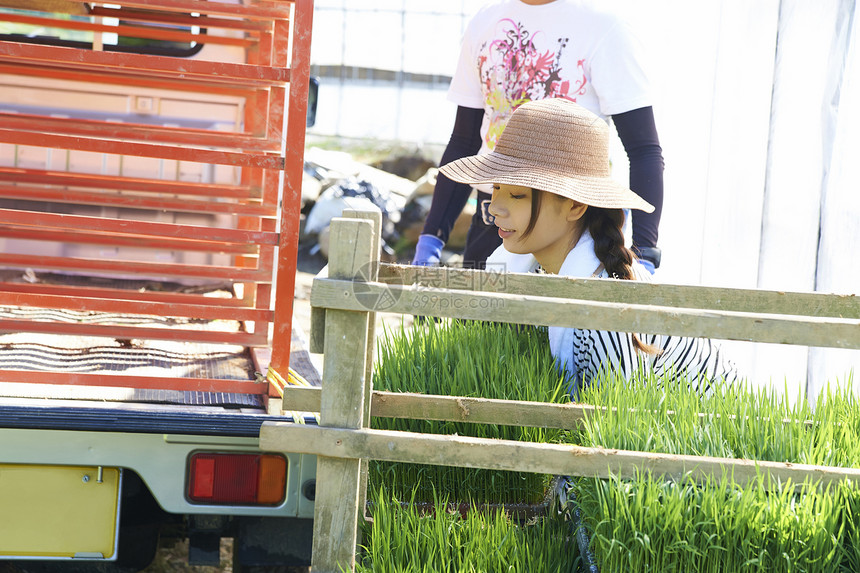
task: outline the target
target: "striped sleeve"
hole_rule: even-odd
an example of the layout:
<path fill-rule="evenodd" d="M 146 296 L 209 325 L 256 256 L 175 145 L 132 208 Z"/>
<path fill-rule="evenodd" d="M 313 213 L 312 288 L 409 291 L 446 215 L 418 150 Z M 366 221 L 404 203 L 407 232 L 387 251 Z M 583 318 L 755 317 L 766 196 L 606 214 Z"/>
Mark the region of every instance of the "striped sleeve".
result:
<path fill-rule="evenodd" d="M 636 351 L 631 333 L 578 329 L 573 339 L 577 341 L 571 351 L 576 369 L 574 375 L 583 387 L 594 383 L 605 368 L 621 375 L 627 380 L 631 380 L 635 371 L 641 367 L 648 369 L 660 380 L 665 376 L 686 378 L 697 392 L 707 393 L 715 381 L 735 382 L 737 378 L 736 367 L 726 360 L 718 345 L 709 339 L 687 337 L 638 335 L 641 341 L 662 348 L 662 353 L 655 356 Z"/>
<path fill-rule="evenodd" d="M 684 377 L 698 393 L 707 393 L 715 381 L 737 382 L 738 378 L 737 368 L 726 359 L 718 344 L 711 339 L 664 335 L 637 335 L 641 342 L 661 349 L 658 355 L 649 355 L 635 349 L 632 334 L 628 333 L 587 329 L 560 329 L 565 333 L 554 337 L 564 343 L 552 349 L 557 363 L 566 365 L 567 372 L 572 375 L 572 394 L 577 389 L 597 382 L 604 371 L 609 370 L 630 381 L 637 370 L 643 367 L 660 381 L 665 377 Z M 637 280 L 651 281 L 650 276 L 643 276 L 647 273 L 633 265 Z M 600 278 L 607 278 L 608 274 L 604 270 Z"/>

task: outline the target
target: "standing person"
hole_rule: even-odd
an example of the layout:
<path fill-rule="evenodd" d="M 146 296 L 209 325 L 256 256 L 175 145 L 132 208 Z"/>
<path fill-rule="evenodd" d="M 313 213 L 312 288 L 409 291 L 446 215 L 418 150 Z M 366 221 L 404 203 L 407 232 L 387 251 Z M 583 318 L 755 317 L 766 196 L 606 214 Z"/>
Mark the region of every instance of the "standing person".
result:
<path fill-rule="evenodd" d="M 627 24 L 601 6 L 600 0 L 496 0 L 481 8 L 469 23 L 463 38 L 459 61 L 448 92 L 448 99 L 458 105 L 453 131 L 440 165 L 469 155 L 491 152 L 515 108 L 528 101 L 554 97 L 568 97 L 607 120 L 611 117 L 628 156 L 630 186 L 656 208 L 650 213 L 637 213 L 632 222 L 632 245 L 640 260 L 652 273 L 661 262 L 657 239 L 663 199 L 663 160 L 640 50 Z M 472 190 L 441 175 L 437 180 L 432 202 L 413 260 L 414 265 L 433 265 L 439 262 L 442 249 Z M 482 268 L 486 257 L 501 243 L 493 227 L 485 223 L 481 214 L 491 191 L 487 186 L 477 186 L 478 209 L 471 223 L 463 256 L 464 266 Z"/>
<path fill-rule="evenodd" d="M 523 104 L 512 115 L 493 152 L 462 158 L 441 167 L 441 172 L 454 181 L 471 184 L 491 184 L 493 191 L 488 210 L 502 244 L 487 260 L 488 266 L 505 265 L 507 271 L 521 272 L 541 271 L 573 277 L 593 277 L 651 281 L 651 275 L 623 243 L 624 208 L 651 212 L 655 208 L 631 190 L 611 179 L 609 159 L 609 130 L 604 120 L 568 99 L 547 99 Z M 714 379 L 736 379 L 735 368 L 727 363 L 718 348 L 709 339 L 601 331 L 590 329 L 549 327 L 550 347 L 559 367 L 570 377 L 573 391 L 596 380 L 606 368 L 630 378 L 638 367 L 646 366 L 659 375 L 684 375 L 703 392 Z"/>

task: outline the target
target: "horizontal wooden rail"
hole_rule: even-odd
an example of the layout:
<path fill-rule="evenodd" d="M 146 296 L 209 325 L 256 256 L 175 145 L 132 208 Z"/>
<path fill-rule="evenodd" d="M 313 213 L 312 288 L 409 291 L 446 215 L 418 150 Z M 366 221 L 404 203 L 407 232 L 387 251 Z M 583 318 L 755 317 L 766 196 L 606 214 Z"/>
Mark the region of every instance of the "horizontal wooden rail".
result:
<path fill-rule="evenodd" d="M 594 407 L 580 404 L 556 404 L 540 402 L 520 402 L 516 401 L 389 392 L 374 390 L 371 402 L 371 416 L 378 417 L 404 418 L 423 420 L 450 421 L 484 424 L 570 429 L 578 427 L 585 416 L 594 411 Z M 321 389 L 316 387 L 285 386 L 283 390 L 284 409 L 300 411 L 319 412 Z"/>
<path fill-rule="evenodd" d="M 689 479 L 700 481 L 712 477 L 717 479 L 728 478 L 741 485 L 765 478 L 765 484 L 813 482 L 823 486 L 843 482 L 860 484 L 860 469 L 724 458 L 639 452 L 623 450 L 552 444 L 366 429 L 342 429 L 281 422 L 264 422 L 260 435 L 260 446 L 262 450 L 301 453 L 343 459 L 369 459 L 385 461 L 589 477 L 605 479 L 614 476 L 624 479 L 634 479 L 641 471 L 679 482 Z"/>
<path fill-rule="evenodd" d="M 0 181 L 114 190 L 211 197 L 218 198 L 256 200 L 261 198 L 261 191 L 259 187 L 245 187 L 213 183 L 202 183 L 153 179 L 134 177 L 119 177 L 104 175 L 6 167 L 0 167 Z"/>
<path fill-rule="evenodd" d="M 563 429 L 574 429 L 580 426 L 587 416 L 599 413 L 604 409 L 584 404 L 516 401 L 473 397 L 460 397 L 391 392 L 374 390 L 371 399 L 371 416 L 376 417 L 444 421 L 511 426 Z M 282 391 L 284 410 L 320 412 L 321 388 L 284 385 Z M 785 424 L 800 424 L 811 427 L 814 423 L 810 420 L 786 419 L 780 421 Z M 703 421 L 709 420 L 710 416 L 699 412 L 696 416 Z M 667 416 L 675 415 L 673 411 L 666 411 Z"/>
<path fill-rule="evenodd" d="M 475 320 L 490 320 L 508 323 L 555 326 L 653 334 L 661 334 L 759 342 L 860 349 L 860 319 L 848 319 L 704 310 L 611 302 L 596 302 L 545 296 L 520 295 L 504 293 L 422 289 L 421 287 L 327 279 L 315 279 L 310 302 L 318 307 L 357 311 L 379 311 L 426 316 Z"/>
<path fill-rule="evenodd" d="M 442 289 L 573 298 L 607 302 L 620 302 L 661 306 L 745 312 L 819 316 L 828 316 L 838 318 L 860 318 L 860 297 L 853 294 L 806 293 L 765 290 L 681 285 L 636 281 L 576 278 L 544 274 L 503 273 L 499 270 L 482 271 L 439 267 L 433 268 L 404 265 L 380 264 L 378 281 L 391 284 L 417 285 L 431 292 Z"/>

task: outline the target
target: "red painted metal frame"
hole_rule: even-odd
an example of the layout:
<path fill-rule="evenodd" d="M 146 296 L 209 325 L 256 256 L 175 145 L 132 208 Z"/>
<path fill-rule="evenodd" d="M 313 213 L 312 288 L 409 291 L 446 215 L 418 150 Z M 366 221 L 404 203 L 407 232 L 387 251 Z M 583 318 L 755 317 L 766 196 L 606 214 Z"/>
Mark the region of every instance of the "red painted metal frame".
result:
<path fill-rule="evenodd" d="M 232 202 L 213 202 L 174 198 L 168 199 L 146 196 L 75 191 L 71 191 L 61 188 L 57 189 L 20 185 L 8 185 L 0 184 L 0 197 L 64 203 L 100 205 L 179 212 L 236 214 L 257 217 L 276 217 L 277 209 L 271 205 L 251 204 Z"/>
<path fill-rule="evenodd" d="M 294 1 L 284 0 L 253 0 L 247 1 L 242 4 L 226 3 L 210 0 L 202 10 L 200 0 L 123 0 L 121 4 L 125 7 L 186 13 L 202 13 L 213 16 L 232 16 L 252 20 L 288 20 L 290 16 L 291 5 L 296 4 L 300 11 L 304 11 L 309 8 L 312 12 L 312 3 L 307 4 L 299 0 Z M 82 3 L 92 0 L 73 0 Z"/>
<path fill-rule="evenodd" d="M 41 133 L 61 132 L 65 134 L 125 141 L 156 141 L 205 147 L 239 148 L 249 151 L 280 151 L 283 142 L 278 139 L 264 139 L 248 136 L 202 129 L 184 129 L 124 123 L 106 124 L 102 121 L 47 117 L 24 114 L 12 114 L 0 112 L 0 123 L 4 128 Z"/>
<path fill-rule="evenodd" d="M 247 20 L 239 20 L 215 17 L 203 15 L 195 17 L 184 14 L 172 14 L 121 8 L 112 8 L 96 6 L 92 6 L 89 13 L 94 16 L 100 16 L 147 23 L 163 23 L 210 28 L 241 30 L 252 32 L 258 32 L 268 29 L 266 22 Z"/>
<path fill-rule="evenodd" d="M 0 236 L 7 238 L 41 241 L 47 241 L 107 246 L 205 252 L 227 253 L 252 257 L 256 256 L 257 250 L 253 244 L 238 244 L 218 243 L 216 247 L 211 243 L 195 241 L 164 239 L 149 237 L 143 238 L 136 236 L 122 236 L 97 232 L 81 231 L 72 232 L 37 229 L 32 230 L 0 225 Z"/>
<path fill-rule="evenodd" d="M 133 26 L 111 26 L 78 21 L 63 20 L 51 18 L 26 16 L 11 14 L 6 14 L 3 21 L 19 23 L 86 31 L 116 33 L 128 37 L 168 40 L 180 42 L 204 42 L 208 43 L 241 46 L 251 46 L 254 40 L 242 38 L 226 37 L 209 34 L 205 36 L 188 32 L 175 32 L 149 29 Z M 200 24 L 195 22 L 195 26 Z"/>
<path fill-rule="evenodd" d="M 285 372 L 289 365 L 293 292 L 295 287 L 313 0 L 246 0 L 242 3 L 190 0 L 132 0 L 118 2 L 122 8 L 95 7 L 91 14 L 137 22 L 206 27 L 207 34 L 195 35 L 168 28 L 129 28 L 126 35 L 239 46 L 246 48 L 246 63 L 237 63 L 110 52 L 0 41 L 0 74 L 73 82 L 92 90 L 95 83 L 171 90 L 176 93 L 207 94 L 244 99 L 245 122 L 232 132 L 36 115 L 0 113 L 0 143 L 70 152 L 88 152 L 241 168 L 240 184 L 202 183 L 29 168 L 0 167 L 0 199 L 190 214 L 214 214 L 235 220 L 229 228 L 42 212 L 30 207 L 0 209 L 0 238 L 176 252 L 225 254 L 232 257 L 232 265 L 167 263 L 148 260 L 0 254 L 0 268 L 48 270 L 104 276 L 232 281 L 242 285 L 242 298 L 224 298 L 177 292 L 138 291 L 112 287 L 0 282 L 0 306 L 159 318 L 227 321 L 245 328 L 223 330 L 117 324 L 97 324 L 44 319 L 0 318 L 0 332 L 24 332 L 131 339 L 146 339 L 248 346 L 272 346 L 272 366 Z M 255 380 L 226 380 L 45 371 L 0 370 L 0 381 L 268 394 L 268 385 Z M 42 17 L 11 16 L 7 19 L 95 31 L 123 32 L 99 22 L 65 21 L 46 14 Z"/>
<path fill-rule="evenodd" d="M 140 76 L 128 75 L 123 78 L 123 84 L 138 87 L 167 89 L 179 91 L 217 94 L 222 95 L 247 97 L 250 90 L 238 88 L 234 85 L 222 84 L 185 82 L 180 79 L 171 79 L 167 78 L 153 79 Z M 57 67 L 51 69 L 50 76 L 54 79 L 96 83 L 110 82 L 115 75 L 108 71 L 100 70 L 92 71 L 76 69 L 70 70 Z M 8 64 L 0 60 L 0 73 L 36 77 L 43 77 L 47 74 L 44 69 L 30 65 Z M 8 43 L 0 42 L 0 56 Z"/>
<path fill-rule="evenodd" d="M 70 286 L 59 284 L 44 284 L 12 283 L 0 282 L 0 293 L 23 293 L 85 297 L 125 301 L 129 301 L 129 291 L 125 289 L 108 288 L 104 287 Z M 194 304 L 201 305 L 208 305 L 212 303 L 212 298 L 205 295 L 190 293 L 150 291 L 133 291 L 133 301 L 158 302 L 174 305 Z M 243 308 L 242 300 L 235 298 L 221 298 L 218 302 L 219 308 L 232 307 Z"/>
<path fill-rule="evenodd" d="M 55 134 L 42 131 L 28 131 L 0 128 L 0 142 L 22 145 L 94 152 L 98 153 L 127 155 L 183 161 L 192 161 L 215 164 L 280 170 L 284 168 L 284 158 L 275 154 L 263 154 L 255 152 L 221 151 L 200 148 L 150 143 L 136 143 L 119 139 L 108 140 L 97 137 L 79 137 Z"/>
<path fill-rule="evenodd" d="M 301 10 L 306 10 L 301 0 L 295 2 L 290 0 L 246 0 L 242 4 L 230 3 L 223 3 L 216 0 L 208 0 L 205 10 L 201 10 L 201 0 L 123 0 L 121 4 L 125 8 L 152 10 L 183 13 L 200 13 L 204 16 L 232 16 L 252 21 L 257 20 L 289 20 L 291 5 L 295 3 L 299 5 Z M 91 2 L 93 0 L 70 0 L 82 4 Z"/>
<path fill-rule="evenodd" d="M 68 187 L 85 187 L 102 189 L 183 195 L 204 196 L 216 198 L 261 199 L 260 187 L 235 186 L 211 183 L 199 183 L 128 177 L 118 178 L 104 175 L 14 168 L 0 167 L 0 181 L 30 183 Z"/>
<path fill-rule="evenodd" d="M 213 85 L 224 84 L 239 88 L 250 86 L 264 88 L 282 85 L 290 81 L 290 69 L 237 63 L 184 60 L 179 66 L 177 58 L 113 52 L 86 51 L 81 49 L 10 42 L 0 42 L 0 50 L 4 63 L 26 66 L 36 66 L 44 70 L 59 69 L 74 72 L 81 70 L 99 71 L 111 74 L 113 78 L 119 79 L 126 75 L 142 77 L 154 81 L 163 78 L 173 78 L 183 83 L 199 83 L 203 85 Z"/>
<path fill-rule="evenodd" d="M 142 221 L 114 219 L 8 209 L 0 209 L 0 223 L 43 228 L 88 230 L 145 237 L 149 236 L 198 241 L 209 241 L 217 243 L 229 243 L 271 245 L 277 244 L 279 238 L 277 233 L 252 230 L 204 227 L 198 226 Z"/>
<path fill-rule="evenodd" d="M 301 189 L 303 169 L 305 132 L 304 120 L 307 110 L 307 97 L 309 86 L 310 56 L 310 47 L 313 16 L 313 0 L 297 0 L 294 18 L 291 60 L 290 65 L 296 74 L 289 86 L 288 116 L 296 119 L 288 122 L 286 142 L 284 179 L 282 199 L 284 205 L 300 206 L 301 202 Z M 280 255 L 277 261 L 277 276 L 286 278 L 275 285 L 275 300 L 274 343 L 272 351 L 271 367 L 277 372 L 288 373 L 291 332 L 291 319 L 294 297 L 300 215 L 298 208 L 283 208 L 280 223 Z M 278 49 L 274 53 L 283 55 L 288 52 L 284 49 Z M 287 42 L 284 34 L 280 33 L 281 42 Z"/>

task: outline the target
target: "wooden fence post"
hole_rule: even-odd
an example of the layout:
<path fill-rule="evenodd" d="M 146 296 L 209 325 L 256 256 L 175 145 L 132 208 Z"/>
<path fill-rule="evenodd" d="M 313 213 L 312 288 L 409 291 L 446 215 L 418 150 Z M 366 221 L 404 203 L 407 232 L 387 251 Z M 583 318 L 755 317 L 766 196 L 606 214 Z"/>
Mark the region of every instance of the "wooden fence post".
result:
<path fill-rule="evenodd" d="M 325 349 L 320 414 L 320 426 L 357 429 L 363 426 L 370 394 L 365 392 L 368 363 L 368 333 L 370 312 L 326 310 Z M 361 463 L 360 459 L 343 459 L 319 456 L 317 463 L 317 483 L 315 505 L 312 568 L 315 573 L 334 573 L 343 570 L 354 571 L 358 520 L 364 515 L 360 504 L 364 497 L 360 495 Z M 378 269 L 378 249 L 374 250 L 378 229 L 372 220 L 337 218 L 332 221 L 330 239 L 329 277 L 357 281 L 342 294 L 346 297 L 360 297 L 360 284 Z"/>
<path fill-rule="evenodd" d="M 380 210 L 345 210 L 342 216 L 346 218 L 352 218 L 371 221 L 374 227 L 372 250 L 373 263 L 365 276 L 367 281 L 377 281 L 379 272 L 379 258 L 381 254 L 381 240 L 382 214 Z M 373 360 L 376 343 L 376 312 L 370 312 L 368 318 L 365 382 L 364 410 L 363 427 L 370 428 L 372 394 L 373 390 L 372 380 Z M 366 505 L 369 460 L 363 458 L 360 463 L 359 502 L 359 519 L 363 518 Z"/>

